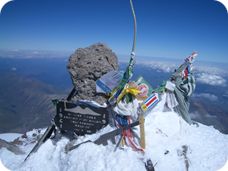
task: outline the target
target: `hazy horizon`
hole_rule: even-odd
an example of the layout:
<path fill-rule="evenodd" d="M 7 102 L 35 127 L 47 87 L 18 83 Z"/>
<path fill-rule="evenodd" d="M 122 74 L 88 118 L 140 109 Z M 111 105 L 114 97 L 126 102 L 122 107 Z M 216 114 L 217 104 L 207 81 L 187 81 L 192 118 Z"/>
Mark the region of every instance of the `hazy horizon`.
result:
<path fill-rule="evenodd" d="M 76 49 L 72 51 L 50 50 L 46 50 L 26 49 L 15 49 L 11 50 L 7 49 L 0 49 L 0 58 L 12 58 L 23 59 L 42 58 L 68 58 L 78 49 Z M 138 59 L 138 62 L 153 61 L 171 61 L 175 62 L 179 61 L 180 62 L 184 60 L 185 58 L 191 54 L 191 52 L 190 52 L 181 58 L 174 57 L 168 56 L 151 56 L 141 55 L 136 54 L 136 62 Z M 199 55 L 197 59 L 197 62 L 208 64 L 212 64 L 216 65 L 218 64 L 227 65 L 228 63 L 228 61 L 215 61 L 208 59 L 201 59 L 200 54 L 199 52 Z M 130 54 L 119 54 L 114 52 L 118 58 L 120 62 L 128 62 L 129 58 L 130 58 Z"/>

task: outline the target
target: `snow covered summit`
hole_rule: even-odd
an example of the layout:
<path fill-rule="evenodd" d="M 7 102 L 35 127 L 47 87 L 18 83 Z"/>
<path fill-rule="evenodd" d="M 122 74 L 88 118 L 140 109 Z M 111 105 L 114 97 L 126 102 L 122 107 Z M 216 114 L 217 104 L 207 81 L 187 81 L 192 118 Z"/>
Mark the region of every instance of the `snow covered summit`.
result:
<path fill-rule="evenodd" d="M 108 146 L 96 145 L 92 143 L 85 143 L 69 153 L 65 153 L 65 146 L 70 141 L 66 138 L 63 138 L 55 144 L 50 140 L 46 141 L 36 153 L 32 154 L 26 162 L 22 163 L 28 153 L 34 145 L 34 143 L 31 138 L 33 133 L 37 131 L 35 130 L 27 133 L 27 138 L 21 145 L 17 145 L 26 153 L 22 155 L 16 155 L 4 148 L 0 148 L 0 159 L 5 166 L 11 170 L 31 170 L 38 171 L 42 170 L 55 171 L 84 171 L 88 170 L 107 171 L 119 170 L 140 171 L 145 169 L 143 161 L 150 157 L 155 167 L 155 171 L 216 171 L 223 167 L 228 158 L 228 136 L 221 133 L 212 127 L 201 124 L 197 127 L 196 125 L 189 125 L 184 121 L 173 111 L 163 112 L 163 108 L 164 104 L 161 102 L 147 115 L 145 120 L 146 146 L 145 155 L 134 151 L 130 148 L 118 149 L 114 153 L 115 145 L 110 142 Z M 94 140 L 101 135 L 113 129 L 108 126 L 96 134 L 79 137 L 75 144 L 88 140 Z M 3 135 L 0 134 L 0 138 L 4 138 Z M 12 136 L 16 134 L 8 134 Z"/>

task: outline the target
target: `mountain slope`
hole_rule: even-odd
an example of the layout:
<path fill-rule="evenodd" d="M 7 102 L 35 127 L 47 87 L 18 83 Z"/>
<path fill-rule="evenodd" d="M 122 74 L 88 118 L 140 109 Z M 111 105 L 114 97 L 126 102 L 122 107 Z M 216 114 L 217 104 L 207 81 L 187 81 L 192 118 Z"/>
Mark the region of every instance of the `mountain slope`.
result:
<path fill-rule="evenodd" d="M 5 73 L 1 75 L 0 82 L 1 80 L 0 88 L 0 92 L 1 96 L 0 101 L 0 133 L 7 132 L 18 132 L 22 133 L 31 129 L 35 128 L 44 127 L 49 124 L 53 114 L 55 114 L 55 108 L 51 103 L 51 99 L 57 96 L 57 92 L 54 88 L 39 81 L 26 77 L 20 75 L 15 73 Z"/>

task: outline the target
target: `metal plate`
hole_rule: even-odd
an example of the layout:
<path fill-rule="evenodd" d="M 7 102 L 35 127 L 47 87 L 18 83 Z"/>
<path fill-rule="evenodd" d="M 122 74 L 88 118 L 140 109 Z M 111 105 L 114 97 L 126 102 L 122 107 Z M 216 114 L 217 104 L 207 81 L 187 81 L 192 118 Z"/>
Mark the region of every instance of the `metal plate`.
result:
<path fill-rule="evenodd" d="M 56 125 L 61 131 L 70 135 L 73 134 L 79 135 L 92 134 L 96 132 L 106 126 L 107 126 L 109 117 L 107 108 L 93 106 L 93 105 L 83 102 L 78 102 L 76 103 L 68 102 L 61 101 L 57 103 L 57 113 L 55 118 L 54 119 Z"/>

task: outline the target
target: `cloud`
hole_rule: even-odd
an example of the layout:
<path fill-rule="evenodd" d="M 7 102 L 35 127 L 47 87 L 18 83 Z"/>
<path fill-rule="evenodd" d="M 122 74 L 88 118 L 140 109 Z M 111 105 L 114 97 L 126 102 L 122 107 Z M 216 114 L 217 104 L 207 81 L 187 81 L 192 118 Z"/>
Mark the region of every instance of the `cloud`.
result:
<path fill-rule="evenodd" d="M 180 60 L 172 60 L 164 58 L 158 59 L 153 57 L 145 59 L 141 57 L 139 57 L 140 61 L 136 59 L 137 64 L 141 64 L 152 68 L 158 70 L 165 72 L 172 72 L 180 66 L 184 61 Z M 213 63 L 204 63 L 196 61 L 198 63 L 193 63 L 193 71 L 197 72 L 198 73 L 204 73 L 220 75 L 228 75 L 228 73 L 226 69 L 226 66 L 225 68 L 220 66 L 220 65 Z M 124 61 L 124 62 L 128 62 L 128 59 Z"/>
<path fill-rule="evenodd" d="M 226 86 L 226 79 L 225 79 L 228 75 L 228 73 L 226 69 L 222 63 L 222 66 L 215 63 L 199 63 L 199 62 L 193 64 L 193 72 L 195 76 L 198 83 L 207 84 L 207 85 L 216 86 Z M 153 69 L 157 71 L 158 72 L 162 72 L 169 73 L 171 74 L 176 69 L 183 63 L 183 61 L 177 60 L 164 59 L 150 58 L 145 59 L 140 57 L 141 60 L 136 63 Z"/>
<path fill-rule="evenodd" d="M 218 99 L 218 97 L 216 95 L 208 93 L 201 93 L 197 94 L 194 94 L 193 97 L 197 98 L 197 97 L 202 98 L 209 99 L 207 100 L 213 101 L 217 101 Z"/>
<path fill-rule="evenodd" d="M 199 73 L 201 74 L 197 74 L 196 80 L 198 81 L 196 82 L 199 82 L 203 84 L 206 84 L 214 86 L 226 86 L 226 80 L 221 76 L 213 74 L 203 73 Z"/>
<path fill-rule="evenodd" d="M 153 69 L 159 71 L 157 72 L 162 72 L 169 73 L 173 72 L 177 66 L 175 62 L 165 61 L 155 61 L 151 60 L 146 62 L 142 61 L 137 62 L 140 64 L 142 64 Z"/>
<path fill-rule="evenodd" d="M 206 65 L 204 64 L 205 65 L 199 64 L 195 64 L 197 65 L 193 65 L 194 69 L 197 73 L 204 73 L 218 75 L 223 76 L 228 74 L 227 70 L 223 68 L 220 66 L 211 66 L 211 64 Z"/>
<path fill-rule="evenodd" d="M 155 62 L 150 62 L 148 65 L 152 66 L 150 67 L 158 71 L 161 71 L 169 73 L 169 72 L 173 72 L 175 68 L 175 65 L 171 63 L 165 62 L 161 62 L 153 61 Z"/>
<path fill-rule="evenodd" d="M 205 123 L 205 119 L 207 122 L 215 122 L 217 118 L 217 117 L 216 115 L 212 115 L 212 114 L 206 112 L 202 113 L 203 112 L 199 113 L 198 111 L 194 111 L 194 112 L 189 113 L 191 117 L 191 119 L 192 119 L 197 121 L 198 119 L 198 121 L 203 123 L 204 121 Z"/>

